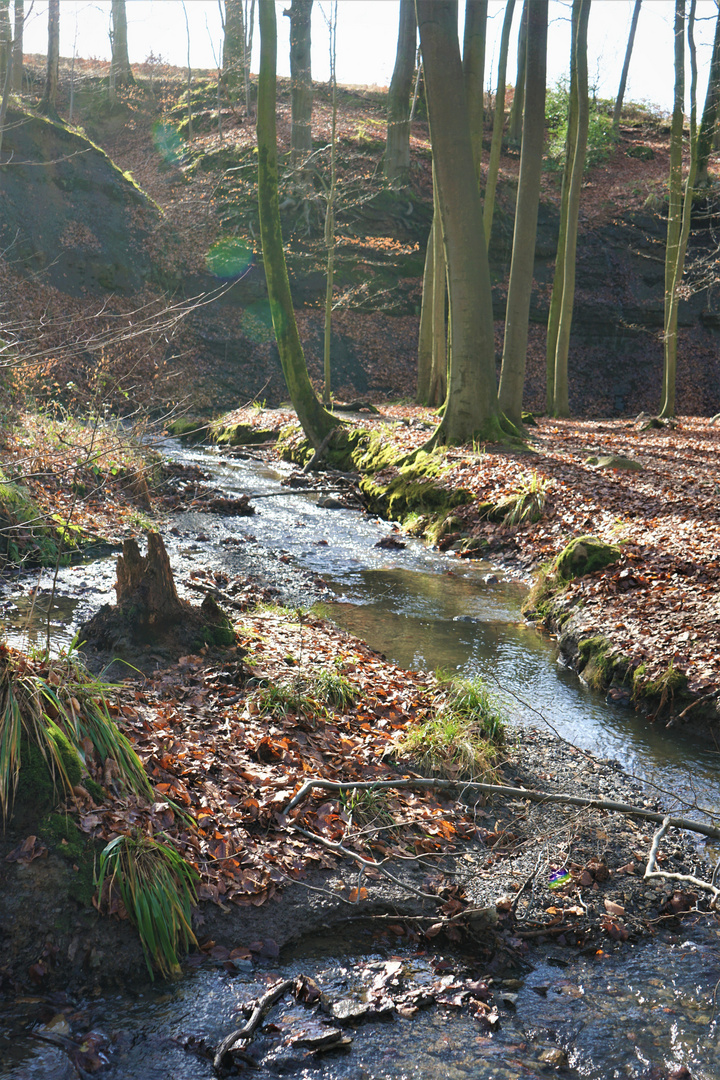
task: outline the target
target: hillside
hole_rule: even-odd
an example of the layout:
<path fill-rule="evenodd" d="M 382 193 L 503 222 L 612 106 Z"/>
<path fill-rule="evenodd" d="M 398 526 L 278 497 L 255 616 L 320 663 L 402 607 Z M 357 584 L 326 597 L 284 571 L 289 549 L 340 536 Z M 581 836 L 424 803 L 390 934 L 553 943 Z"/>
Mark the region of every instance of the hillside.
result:
<path fill-rule="evenodd" d="M 72 299 L 76 315 L 96 315 L 98 295 L 107 298 L 114 313 L 150 303 L 159 311 L 171 295 L 173 303 L 222 291 L 211 303 L 197 306 L 151 343 L 152 363 L 132 352 L 133 371 L 152 375 L 142 381 L 142 401 L 157 411 L 181 407 L 206 416 L 259 398 L 273 405 L 286 397 L 267 309 L 255 199 L 253 122 L 236 103 L 218 102 L 214 79 L 196 72 L 192 101 L 193 139 L 189 140 L 184 74 L 174 69 L 157 69 L 109 106 L 103 64 L 86 62 L 74 90 L 74 111 L 85 131 L 151 199 L 114 171 L 111 184 L 93 175 L 92 168 L 114 168 L 95 151 L 64 153 L 62 144 L 80 137 L 38 119 L 13 129 L 23 159 L 57 163 L 6 171 L 9 197 L 0 208 L 0 227 L 7 246 L 2 260 L 9 310 L 32 322 L 32 312 Z M 665 179 L 668 171 L 668 126 L 662 118 L 638 109 L 627 112 L 619 143 L 606 149 L 588 172 L 583 195 L 575 316 L 571 346 L 571 410 L 579 416 L 623 416 L 658 407 L 661 354 Z M 386 104 L 382 93 L 352 87 L 339 94 L 339 192 L 333 349 L 334 389 L 338 398 L 364 396 L 382 400 L 412 397 L 424 250 L 431 217 L 430 147 L 425 119 L 413 123 L 411 186 L 393 191 L 381 179 Z M 310 181 L 287 170 L 282 181 L 283 227 L 298 319 L 312 377 L 320 379 L 324 288 L 322 228 L 331 116 L 327 88 L 316 85 L 313 126 L 316 149 Z M 720 409 L 717 333 L 720 324 L 711 265 L 719 208 L 710 198 L 697 208 L 689 256 L 688 290 L 680 309 L 678 412 L 711 415 Z M 525 403 L 533 412 L 544 409 L 544 332 L 555 254 L 560 172 L 550 159 L 543 181 Z M 517 152 L 502 158 L 501 183 L 491 249 L 498 350 L 500 356 L 505 283 L 509 267 Z M 92 363 L 77 365 L 77 355 L 63 355 L 61 332 L 51 366 L 42 370 L 42 384 L 82 396 L 93 391 Z M 127 374 L 127 349 L 103 348 L 106 386 Z M 277 127 L 282 151 L 289 146 L 289 87 L 280 83 Z M 127 409 L 127 377 L 121 394 L 108 389 L 111 406 Z M 65 69 L 59 111 L 66 113 L 71 88 Z"/>

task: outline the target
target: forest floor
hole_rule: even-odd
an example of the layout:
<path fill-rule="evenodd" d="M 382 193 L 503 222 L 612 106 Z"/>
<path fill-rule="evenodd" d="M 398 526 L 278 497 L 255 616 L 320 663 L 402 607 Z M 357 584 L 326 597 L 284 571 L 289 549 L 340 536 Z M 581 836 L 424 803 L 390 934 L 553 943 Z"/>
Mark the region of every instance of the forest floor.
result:
<path fill-rule="evenodd" d="M 309 776 L 351 782 L 419 775 L 417 764 L 395 750 L 395 737 L 438 710 L 440 688 L 429 674 L 402 671 L 318 617 L 259 607 L 251 584 L 216 582 L 222 592 L 235 585 L 239 650 L 192 655 L 120 691 L 114 714 L 147 765 L 156 801 L 140 806 L 110 783 L 102 806 L 80 793 L 70 809 L 83 834 L 102 841 L 130 828 L 166 833 L 201 874 L 198 936 L 208 957 L 229 965 L 273 950 L 309 924 L 358 913 L 398 915 L 382 932 L 399 939 L 477 934 L 478 909 L 494 906 L 501 946 L 515 956 L 540 937 L 593 948 L 697 917 L 698 898 L 691 889 L 642 879 L 653 827 L 602 810 L 572 811 L 496 797 L 465 803 L 436 792 L 397 788 L 384 795 L 334 797 L 318 789 L 290 814 L 286 805 Z M 706 419 L 681 418 L 674 427 L 646 429 L 635 420 L 538 420 L 524 453 L 490 446 L 448 449 L 440 485 L 449 491 L 465 488 L 473 499 L 455 510 L 455 532 L 482 540 L 487 557 L 527 577 L 558 554 L 571 537 L 590 534 L 622 547 L 617 564 L 569 583 L 566 600 L 581 600 L 582 633 L 604 637 L 655 682 L 673 670 L 692 696 L 714 702 L 720 690 L 717 429 Z M 47 521 L 54 514 L 91 534 L 118 540 L 153 525 L 158 467 L 103 424 L 27 417 L 14 429 L 9 415 L 3 429 L 3 471 L 21 478 Z M 367 393 L 379 402 L 383 416 L 362 415 L 361 426 L 378 429 L 402 453 L 418 448 L 437 419 L 429 410 L 387 399 L 413 393 L 419 282 L 415 276 L 401 287 L 405 313 L 343 311 L 338 320 L 364 357 Z M 178 229 L 182 266 L 200 276 L 219 229 L 214 214 L 218 176 L 155 159 L 149 133 L 158 111 L 135 112 L 105 118 L 103 144 L 159 203 Z M 612 763 L 600 762 L 540 731 L 517 739 L 511 731 L 492 753 L 494 776 L 502 783 L 658 805 Z M 241 380 L 265 379 L 272 348 L 268 327 L 243 371 L 221 368 L 199 335 L 178 338 L 173 371 L 132 373 L 148 409 L 177 403 L 177 387 L 228 380 L 227 396 L 239 401 Z M 653 158 L 644 163 L 617 149 L 610 163 L 592 172 L 587 225 L 612 217 L 616 200 L 639 209 L 664 181 L 668 163 L 660 123 Z M 359 174 L 373 175 L 379 151 L 371 137 L 383 111 L 372 95 L 360 96 L 357 114 L 346 114 L 344 132 Z M 74 353 L 57 351 L 33 384 L 74 408 L 88 404 Z M 480 518 L 478 506 L 530 488 L 542 492 L 541 519 L 513 526 Z M 22 837 L 5 840 L 7 878 L 40 864 L 43 842 L 27 847 Z M 343 676 L 352 692 L 343 708 L 321 696 L 320 670 Z M 677 872 L 696 868 L 694 849 L 675 837 L 661 857 Z M 428 144 L 423 124 L 414 128 L 418 189 L 429 190 Z M 234 115 L 232 145 L 252 152 L 252 123 Z M 587 461 L 604 455 L 634 459 L 643 469 L 605 468 Z M 297 906 L 271 904 L 282 892 L 295 896 L 307 885 L 305 924 Z M 26 553 L 34 544 L 32 522 L 18 521 L 12 535 Z M 223 148 L 223 137 L 205 131 L 195 147 L 195 157 Z M 531 332 L 529 370 L 545 365 L 538 326 Z M 309 338 L 317 329 L 319 314 L 310 303 L 298 312 Z M 267 421 L 267 409 L 248 409 L 231 417 L 255 425 Z M 248 324 L 239 310 L 224 319 L 227 339 Z M 328 101 L 318 101 L 318 139 L 329 126 Z M 559 196 L 557 173 L 544 178 L 547 201 Z M 571 880 L 549 892 L 550 875 L 567 868 Z M 103 378 L 115 378 L 124 362 L 109 356 Z M 512 181 L 518 155 L 503 158 L 504 180 Z M 288 102 L 280 106 L 280 138 L 287 137 Z M 411 237 L 404 254 L 421 257 L 419 242 Z M 89 771 L 102 784 L 102 763 L 89 760 Z M 170 109 L 173 93 L 160 86 L 158 95 Z M 271 426 L 294 416 L 274 409 Z M 392 245 L 380 239 L 373 243 L 376 256 Z M 693 410 L 691 379 L 682 403 Z M 19 390 L 34 382 L 17 373 Z M 202 408 L 227 406 L 208 397 Z M 21 956 L 31 967 L 33 944 Z M 358 867 L 357 855 L 376 865 Z"/>

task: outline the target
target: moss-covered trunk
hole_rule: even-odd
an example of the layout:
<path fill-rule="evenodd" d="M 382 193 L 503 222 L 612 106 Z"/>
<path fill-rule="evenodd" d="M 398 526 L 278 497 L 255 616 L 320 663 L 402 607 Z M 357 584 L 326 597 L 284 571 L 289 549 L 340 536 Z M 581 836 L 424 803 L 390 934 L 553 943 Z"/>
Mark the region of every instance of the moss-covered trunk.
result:
<path fill-rule="evenodd" d="M 292 402 L 307 438 L 316 448 L 339 422 L 320 403 L 309 378 L 294 312 L 282 240 L 278 193 L 278 174 L 276 132 L 276 63 L 277 33 L 274 0 L 260 0 L 258 8 L 261 44 L 257 121 L 259 218 L 264 266 L 273 325 L 284 376 Z"/>

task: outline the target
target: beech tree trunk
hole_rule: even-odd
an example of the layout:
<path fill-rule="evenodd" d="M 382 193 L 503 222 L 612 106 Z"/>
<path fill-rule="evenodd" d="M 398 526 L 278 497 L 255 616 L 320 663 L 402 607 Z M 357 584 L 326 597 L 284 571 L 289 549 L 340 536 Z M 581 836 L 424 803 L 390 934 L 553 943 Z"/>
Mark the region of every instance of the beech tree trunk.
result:
<path fill-rule="evenodd" d="M 222 58 L 223 81 L 231 92 L 246 82 L 249 71 L 249 59 L 247 53 L 242 0 L 225 0 L 223 49 Z"/>
<path fill-rule="evenodd" d="M 500 409 L 515 427 L 522 427 L 522 406 L 528 333 L 528 326 L 533 277 L 545 127 L 545 112 L 548 6 L 547 0 L 533 0 L 528 12 L 526 83 L 526 104 L 523 117 L 521 157 L 516 206 L 512 255 L 506 309 L 505 334 L 499 396 Z"/>
<path fill-rule="evenodd" d="M 487 0 L 466 0 L 463 47 L 463 71 L 472 149 L 478 181 L 480 183 L 483 130 L 484 126 L 484 79 L 487 24 Z"/>
<path fill-rule="evenodd" d="M 59 69 L 59 30 L 60 8 L 59 0 L 49 0 L 48 7 L 48 44 L 45 86 L 43 96 L 38 108 L 39 112 L 53 119 L 59 119 L 56 106 Z"/>
<path fill-rule="evenodd" d="M 716 18 L 715 35 L 709 75 L 707 94 L 698 137 L 697 158 L 696 187 L 702 187 L 709 186 L 708 173 L 708 163 L 714 140 L 717 125 L 718 111 L 720 104 L 720 10 Z"/>
<path fill-rule="evenodd" d="M 384 173 L 389 181 L 405 185 L 408 181 L 410 168 L 410 103 L 415 65 L 417 28 L 414 0 L 400 0 L 399 26 L 396 59 L 388 95 L 388 116 Z"/>
<path fill-rule="evenodd" d="M 134 85 L 135 81 L 129 61 L 127 35 L 127 17 L 125 0 L 112 0 L 111 14 L 112 18 L 112 63 L 115 87 L 120 86 Z"/>
<path fill-rule="evenodd" d="M 9 0 L 0 0 L 0 93 L 4 93 L 6 78 L 11 60 L 12 46 L 12 40 L 11 25 L 9 7 Z"/>
<path fill-rule="evenodd" d="M 323 440 L 340 422 L 321 405 L 309 378 L 295 317 L 283 247 L 279 209 L 276 128 L 276 67 L 277 33 L 274 0 L 258 0 L 261 46 L 257 118 L 258 172 L 258 191 L 260 226 L 263 260 L 274 330 L 284 376 L 292 402 L 307 438 L 315 447 L 319 447 Z"/>
<path fill-rule="evenodd" d="M 642 0 L 635 0 L 633 12 L 620 83 L 614 107 L 612 126 L 613 133 L 617 136 L 629 69 L 640 12 Z"/>
<path fill-rule="evenodd" d="M 460 444 L 476 438 L 495 442 L 503 438 L 496 383 L 491 285 L 486 245 L 483 241 L 483 218 L 474 165 L 457 30 L 457 4 L 450 0 L 417 0 L 417 12 L 424 66 L 426 94 L 448 277 L 452 347 L 446 408 L 434 440 Z"/>
<path fill-rule="evenodd" d="M 484 203 L 484 233 L 486 245 L 489 248 L 493 220 L 495 196 L 499 168 L 505 113 L 506 72 L 509 43 L 515 0 L 507 0 L 501 36 L 497 86 L 490 153 Z"/>
<path fill-rule="evenodd" d="M 511 109 L 508 130 L 508 143 L 516 147 L 520 143 L 522 136 L 523 115 L 525 98 L 527 49 L 528 43 L 528 10 L 529 0 L 524 0 L 518 37 L 517 58 L 517 71 L 515 89 Z"/>
<path fill-rule="evenodd" d="M 670 150 L 669 198 L 665 269 L 664 355 L 662 393 L 660 416 L 673 416 L 675 409 L 675 390 L 677 349 L 677 320 L 673 328 L 672 310 L 675 303 L 675 288 L 682 224 L 682 168 L 685 80 L 684 51 L 685 0 L 675 0 L 674 34 L 675 38 L 674 57 L 675 75 L 674 104 L 671 127 Z"/>
<path fill-rule="evenodd" d="M 580 200 L 585 164 L 589 122 L 587 47 L 587 34 L 591 0 L 580 0 L 572 13 L 577 20 L 575 39 L 574 85 L 571 82 L 571 98 L 570 107 L 576 114 L 575 144 L 569 179 L 562 265 L 562 286 L 559 301 L 555 355 L 553 416 L 569 417 L 568 355 L 574 304 L 576 255 Z"/>
<path fill-rule="evenodd" d="M 24 0 L 14 0 L 14 32 L 12 54 L 12 89 L 19 94 L 22 90 L 23 63 L 24 5 Z"/>
<path fill-rule="evenodd" d="M 445 400 L 447 389 L 447 374 L 448 362 L 446 312 L 447 276 L 436 177 L 433 168 L 433 185 L 434 207 L 433 219 L 427 247 L 424 275 L 419 340 L 418 381 L 417 403 L 439 407 Z"/>
<path fill-rule="evenodd" d="M 290 18 L 291 27 L 290 33 L 291 109 L 291 146 L 293 163 L 300 165 L 305 161 L 312 151 L 312 119 L 313 97 L 311 59 L 311 16 L 313 0 L 292 0 L 290 8 L 283 13 Z"/>

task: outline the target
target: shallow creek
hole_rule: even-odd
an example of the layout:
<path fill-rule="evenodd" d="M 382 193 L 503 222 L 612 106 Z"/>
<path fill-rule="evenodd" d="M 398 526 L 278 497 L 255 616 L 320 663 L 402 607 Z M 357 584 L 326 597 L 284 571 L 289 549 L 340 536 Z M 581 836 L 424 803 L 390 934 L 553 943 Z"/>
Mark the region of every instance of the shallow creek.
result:
<path fill-rule="evenodd" d="M 616 759 L 637 778 L 638 800 L 654 799 L 653 783 L 664 789 L 663 805 L 670 805 L 673 794 L 720 807 L 720 774 L 716 755 L 700 745 L 649 725 L 630 711 L 608 705 L 557 662 L 554 644 L 522 621 L 519 607 L 526 587 L 489 565 L 438 554 L 411 540 L 401 551 L 374 546 L 391 528 L 362 514 L 318 506 L 318 496 L 279 487 L 282 473 L 253 459 L 169 444 L 163 449 L 182 461 L 199 464 L 228 495 L 252 494 L 255 517 L 229 518 L 187 513 L 174 516 L 165 535 L 179 580 L 198 569 L 250 575 L 273 584 L 283 601 L 300 605 L 322 596 L 336 621 L 403 666 L 430 670 L 440 666 L 486 677 L 518 724 L 549 724 L 564 737 L 604 758 Z M 258 1075 L 342 1077 L 533 1077 L 555 1070 L 543 1053 L 560 1047 L 567 1055 L 567 1075 L 597 1078 L 650 1076 L 650 1068 L 688 1065 L 695 1080 L 720 1076 L 713 992 L 720 975 L 717 934 L 707 931 L 689 942 L 649 942 L 598 957 L 559 958 L 547 950 L 537 955 L 513 1002 L 500 1002 L 500 1030 L 489 1032 L 468 1016 L 443 1007 L 425 1009 L 409 1020 L 367 1024 L 356 1030 L 351 1050 L 304 1061 L 294 1053 L 269 1049 Z M 193 1036 L 213 1044 L 235 1025 L 239 1005 L 266 988 L 263 973 L 199 970 L 174 987 L 148 988 L 140 998 L 104 998 L 88 1006 L 92 1025 L 113 1037 L 106 1076 L 145 1080 L 212 1076 L 211 1065 L 178 1045 Z M 54 641 L 69 642 L 75 626 L 102 602 L 113 601 L 114 558 L 62 570 L 51 618 Z M 357 947 L 349 959 L 336 939 L 330 960 L 308 944 L 300 959 L 284 958 L 267 976 L 312 975 L 335 998 L 358 992 L 359 972 L 391 955 L 376 942 Z M 32 1011 L 21 1005 L 19 1015 L 0 1018 L 0 1078 L 76 1077 L 64 1051 L 18 1036 Z M 26 628 L 32 583 L 26 578 L 0 601 L 5 622 Z M 427 957 L 404 953 L 404 977 L 413 986 L 432 976 Z M 28 637 L 42 640 L 50 580 L 41 582 Z"/>

